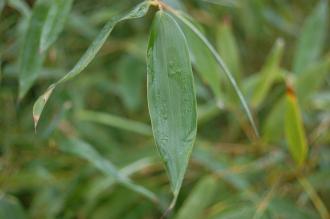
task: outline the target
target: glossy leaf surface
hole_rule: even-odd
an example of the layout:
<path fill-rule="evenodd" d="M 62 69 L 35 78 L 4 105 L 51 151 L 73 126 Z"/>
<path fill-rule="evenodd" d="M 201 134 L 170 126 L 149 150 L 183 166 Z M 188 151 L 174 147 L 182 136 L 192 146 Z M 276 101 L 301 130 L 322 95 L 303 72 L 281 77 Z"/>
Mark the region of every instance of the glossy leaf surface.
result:
<path fill-rule="evenodd" d="M 154 136 L 158 150 L 164 162 L 169 175 L 173 194 L 177 195 L 181 186 L 193 146 L 196 135 L 197 127 L 196 103 L 192 71 L 187 44 L 186 40 L 182 31 L 174 19 L 167 12 L 159 11 L 155 17 L 149 42 L 147 58 L 148 74 L 148 102 L 149 110 Z"/>

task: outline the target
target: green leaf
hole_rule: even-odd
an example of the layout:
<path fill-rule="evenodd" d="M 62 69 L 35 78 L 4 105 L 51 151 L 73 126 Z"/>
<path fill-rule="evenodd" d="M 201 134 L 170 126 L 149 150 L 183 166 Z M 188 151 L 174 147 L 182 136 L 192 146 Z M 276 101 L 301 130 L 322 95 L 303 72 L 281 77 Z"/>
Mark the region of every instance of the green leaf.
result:
<path fill-rule="evenodd" d="M 217 32 L 217 47 L 219 51 L 219 54 L 223 57 L 223 61 L 227 64 L 229 69 L 233 74 L 236 78 L 238 80 L 242 79 L 241 78 L 241 65 L 240 54 L 236 40 L 232 30 L 231 22 L 230 22 L 229 18 L 226 18 L 220 25 Z"/>
<path fill-rule="evenodd" d="M 23 219 L 27 218 L 25 215 L 25 213 L 22 206 L 21 205 L 14 197 L 12 197 L 1 195 L 0 198 L 0 219 Z"/>
<path fill-rule="evenodd" d="M 86 160 L 90 162 L 94 167 L 98 169 L 106 175 L 113 177 L 117 182 L 138 193 L 146 197 L 154 202 L 158 200 L 155 194 L 147 189 L 141 186 L 136 184 L 125 175 L 120 172 L 112 163 L 104 158 L 90 145 L 88 143 L 76 138 L 70 138 L 62 143 L 60 146 L 63 151 L 73 154 Z"/>
<path fill-rule="evenodd" d="M 40 50 L 42 51 L 46 51 L 49 47 L 50 45 L 54 43 L 63 29 L 65 24 L 65 22 L 70 12 L 73 1 L 74 0 L 53 0 L 52 2 L 51 0 L 51 5 L 44 25 L 42 31 L 40 46 Z"/>
<path fill-rule="evenodd" d="M 153 132 L 158 150 L 164 162 L 170 178 L 171 187 L 175 197 L 178 195 L 193 147 L 197 129 L 196 101 L 192 71 L 187 44 L 186 40 L 182 31 L 172 16 L 165 12 L 159 10 L 154 20 L 150 38 L 147 55 L 148 77 L 148 103 Z"/>
<path fill-rule="evenodd" d="M 101 31 L 96 37 L 90 46 L 73 68 L 63 77 L 55 83 L 50 85 L 45 93 L 38 98 L 34 105 L 33 110 L 33 116 L 35 127 L 37 127 L 38 122 L 40 118 L 42 112 L 49 98 L 56 86 L 73 78 L 82 72 L 95 57 L 97 53 L 101 48 L 110 34 L 116 24 L 120 22 L 125 20 L 138 18 L 142 17 L 146 14 L 148 10 L 150 5 L 150 1 L 145 1 L 138 5 L 133 9 L 126 14 L 118 16 L 116 16 L 108 22 L 105 25 Z"/>
<path fill-rule="evenodd" d="M 299 106 L 294 92 L 291 87 L 288 87 L 286 98 L 286 102 L 285 123 L 285 132 L 286 138 L 291 155 L 294 160 L 298 166 L 301 166 L 304 162 L 307 156 L 308 148 L 303 123 Z"/>
<path fill-rule="evenodd" d="M 77 114 L 77 118 L 84 121 L 89 121 L 98 123 L 106 125 L 125 130 L 148 136 L 151 136 L 152 134 L 151 128 L 147 125 L 139 122 L 133 121 L 113 115 L 105 113 L 102 113 L 90 111 L 79 111 Z"/>
<path fill-rule="evenodd" d="M 0 16 L 1 14 L 3 9 L 5 5 L 5 4 L 4 0 L 0 0 Z"/>
<path fill-rule="evenodd" d="M 205 37 L 188 19 L 177 12 L 176 11 L 172 13 L 185 24 L 196 36 L 202 40 L 205 45 L 210 51 L 214 57 L 216 61 L 219 66 L 223 71 L 223 72 L 228 79 L 230 83 L 235 91 L 241 103 L 250 123 L 251 123 L 252 128 L 256 136 L 259 137 L 259 133 L 251 112 L 245 99 L 240 89 L 239 88 L 235 79 L 222 59 L 215 49 L 211 44 Z"/>
<path fill-rule="evenodd" d="M 261 75 L 256 85 L 255 86 L 253 95 L 251 101 L 253 106 L 256 108 L 261 104 L 266 97 L 272 85 L 281 71 L 280 67 L 280 63 L 283 53 L 284 46 L 284 42 L 280 39 L 278 39 L 275 44 L 266 60 L 266 61 L 259 74 Z"/>
<path fill-rule="evenodd" d="M 306 20 L 302 28 L 298 42 L 294 57 L 293 64 L 293 71 L 297 74 L 301 74 L 304 70 L 308 66 L 318 60 L 322 52 L 326 38 L 327 31 L 328 25 L 328 4 L 327 0 L 320 0 L 319 4 L 316 6 L 310 15 Z"/>
<path fill-rule="evenodd" d="M 218 73 L 219 69 L 218 65 L 209 49 L 205 45 L 201 39 L 189 28 L 181 22 L 179 22 L 180 26 L 184 32 L 188 45 L 190 52 L 190 56 L 195 68 L 199 74 L 201 78 L 212 90 L 214 94 L 218 101 L 223 101 L 221 90 L 221 75 Z"/>
<path fill-rule="evenodd" d="M 282 96 L 281 98 L 274 103 L 271 110 L 266 118 L 262 127 L 262 132 L 263 138 L 268 142 L 277 143 L 280 141 L 279 140 L 283 139 L 284 133 L 283 127 L 284 125 L 284 121 L 283 112 L 285 112 L 286 106 L 285 96 Z"/>
<path fill-rule="evenodd" d="M 326 77 L 327 77 L 330 70 L 330 55 L 329 55 L 322 60 L 312 65 L 308 68 L 301 74 L 300 73 L 297 77 L 296 83 L 297 89 L 297 95 L 299 100 L 303 105 L 304 106 L 305 104 L 310 98 L 321 86 L 326 81 Z"/>
<path fill-rule="evenodd" d="M 27 1 L 19 0 L 7 0 L 7 4 L 11 7 L 14 8 L 18 11 L 24 16 L 27 18 L 30 16 L 31 12 L 29 7 L 27 3 L 25 2 Z"/>
<path fill-rule="evenodd" d="M 188 197 L 185 201 L 183 205 L 180 209 L 178 213 L 174 218 L 177 219 L 198 219 L 203 217 L 203 214 L 205 210 L 211 203 L 217 188 L 217 181 L 214 177 L 210 176 L 201 179 L 198 183 L 193 189 L 190 193 Z"/>
<path fill-rule="evenodd" d="M 20 56 L 20 65 L 19 88 L 19 99 L 22 99 L 33 84 L 37 78 L 39 74 L 45 57 L 44 54 L 39 51 L 39 47 L 42 29 L 47 14 L 48 8 L 48 3 L 44 0 L 38 0 L 35 4 L 33 9 L 28 28 L 27 28 Z"/>

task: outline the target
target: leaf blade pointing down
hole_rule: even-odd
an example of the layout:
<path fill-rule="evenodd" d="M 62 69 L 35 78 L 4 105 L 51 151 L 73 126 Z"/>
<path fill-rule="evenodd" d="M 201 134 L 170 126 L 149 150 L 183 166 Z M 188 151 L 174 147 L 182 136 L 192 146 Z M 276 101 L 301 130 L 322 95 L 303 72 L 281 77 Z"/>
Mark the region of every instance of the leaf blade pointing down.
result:
<path fill-rule="evenodd" d="M 103 28 L 100 32 L 96 37 L 90 46 L 82 56 L 76 64 L 68 73 L 55 83 L 51 84 L 45 92 L 38 98 L 33 107 L 33 116 L 35 128 L 36 128 L 42 112 L 49 98 L 56 87 L 56 86 L 73 78 L 82 72 L 90 63 L 94 59 L 96 55 L 103 45 L 113 29 L 117 23 L 125 20 L 139 18 L 144 16 L 148 11 L 150 5 L 150 1 L 144 1 L 138 5 L 126 14 L 115 17 L 106 23 Z"/>
<path fill-rule="evenodd" d="M 155 17 L 149 42 L 147 59 L 148 73 L 148 102 L 149 110 L 154 136 L 158 150 L 164 162 L 169 175 L 172 190 L 176 199 L 179 192 L 193 147 L 197 129 L 196 101 L 194 88 L 192 71 L 187 44 L 183 32 L 173 18 L 167 12 L 159 11 Z"/>

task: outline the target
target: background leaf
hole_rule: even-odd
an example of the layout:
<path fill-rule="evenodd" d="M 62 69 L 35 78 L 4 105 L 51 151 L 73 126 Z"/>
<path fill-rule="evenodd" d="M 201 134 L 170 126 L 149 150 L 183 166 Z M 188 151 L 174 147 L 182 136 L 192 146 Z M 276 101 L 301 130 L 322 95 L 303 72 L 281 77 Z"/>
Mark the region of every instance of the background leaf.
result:
<path fill-rule="evenodd" d="M 297 45 L 293 62 L 293 71 L 297 74 L 301 74 L 304 70 L 308 66 L 318 60 L 322 51 L 323 46 L 325 42 L 329 19 L 328 21 L 328 0 L 320 0 L 318 4 L 315 7 L 312 12 L 306 20 L 302 28 Z"/>
<path fill-rule="evenodd" d="M 33 9 L 28 28 L 27 28 L 21 53 L 20 58 L 20 67 L 19 90 L 19 99 L 22 99 L 38 77 L 39 76 L 43 61 L 44 61 L 45 55 L 39 51 L 39 47 L 42 31 L 43 25 L 45 21 L 48 9 L 48 5 L 46 0 L 38 0 L 35 4 Z"/>
<path fill-rule="evenodd" d="M 70 12 L 73 1 L 74 0 L 52 0 L 51 3 L 49 11 L 47 15 L 47 17 L 43 27 L 42 32 L 40 44 L 40 50 L 42 51 L 46 51 L 49 47 L 50 45 L 54 43 L 63 29 L 67 18 Z"/>

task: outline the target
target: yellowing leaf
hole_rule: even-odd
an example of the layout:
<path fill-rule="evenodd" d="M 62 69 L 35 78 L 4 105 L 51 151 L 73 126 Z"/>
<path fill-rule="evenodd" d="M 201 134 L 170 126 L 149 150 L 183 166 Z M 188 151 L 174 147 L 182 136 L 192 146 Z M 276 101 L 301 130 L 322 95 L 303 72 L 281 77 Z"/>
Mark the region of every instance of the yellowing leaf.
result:
<path fill-rule="evenodd" d="M 298 166 L 303 164 L 307 156 L 308 148 L 303 123 L 299 106 L 297 101 L 296 96 L 292 88 L 288 86 L 286 98 L 286 102 L 285 123 L 285 131 L 287 143 L 292 157 Z"/>

